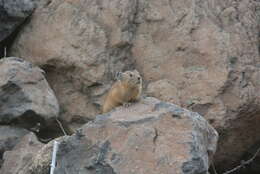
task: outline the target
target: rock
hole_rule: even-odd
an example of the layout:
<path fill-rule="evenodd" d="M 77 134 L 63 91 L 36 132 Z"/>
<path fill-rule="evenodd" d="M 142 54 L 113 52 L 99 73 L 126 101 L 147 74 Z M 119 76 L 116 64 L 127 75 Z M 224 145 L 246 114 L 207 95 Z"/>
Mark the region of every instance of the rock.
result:
<path fill-rule="evenodd" d="M 49 125 L 58 117 L 59 111 L 59 106 L 56 98 L 52 90 L 49 86 L 45 78 L 41 69 L 19 58 L 9 57 L 11 58 L 5 58 L 0 60 L 0 124 L 13 124 L 21 126 L 25 128 L 34 128 L 39 126 L 39 128 L 43 128 Z"/>
<path fill-rule="evenodd" d="M 4 47 L 7 47 L 10 43 L 6 42 L 7 38 L 18 28 L 33 11 L 35 7 L 35 0 L 1 0 L 0 3 L 0 56 L 1 58 L 4 54 Z"/>
<path fill-rule="evenodd" d="M 162 79 L 154 82 L 149 83 L 148 87 L 147 88 L 147 95 L 149 96 L 153 96 L 161 100 L 166 101 L 173 103 L 177 105 L 179 105 L 181 104 L 180 101 L 177 88 L 172 82 L 166 79 Z M 171 95 L 168 95 L 169 94 Z"/>
<path fill-rule="evenodd" d="M 1 157 L 4 151 L 11 150 L 19 141 L 23 136 L 29 133 L 29 131 L 25 130 L 25 129 L 13 127 L 7 126 L 0 126 L 0 133 L 1 131 L 0 138 L 0 157 Z"/>
<path fill-rule="evenodd" d="M 24 170 L 27 170 L 29 165 L 31 165 L 33 157 L 37 156 L 37 154 L 40 149 L 43 145 L 43 144 L 38 141 L 36 137 L 33 133 L 29 133 L 28 135 L 24 136 L 21 140 L 15 147 L 12 151 L 6 151 L 4 154 L 4 162 L 2 168 L 0 169 L 0 173 L 3 174 L 22 174 Z"/>
<path fill-rule="evenodd" d="M 136 62 L 137 69 L 141 71 L 144 79 L 148 84 L 147 92 L 152 96 L 158 97 L 163 100 L 173 102 L 199 113 L 205 117 L 220 133 L 220 138 L 219 147 L 215 157 L 215 162 L 217 165 L 217 169 L 222 170 L 230 169 L 240 163 L 243 155 L 251 145 L 260 140 L 259 136 L 260 132 L 258 128 L 260 123 L 259 117 L 260 105 L 260 85 L 259 81 L 260 75 L 259 37 L 260 15 L 260 2 L 252 0 L 240 1 L 231 0 L 229 1 L 222 0 L 188 1 L 177 0 L 173 1 L 164 0 L 160 1 L 152 0 L 148 2 L 140 0 L 136 21 L 137 19 L 138 24 L 133 42 L 132 54 Z"/>
<path fill-rule="evenodd" d="M 206 174 L 208 170 L 210 161 L 208 154 L 214 154 L 217 145 L 218 135 L 217 133 L 202 116 L 184 109 L 172 104 L 163 102 L 154 98 L 145 98 L 140 103 L 134 104 L 128 108 L 119 107 L 116 110 L 104 115 L 100 115 L 93 121 L 85 125 L 75 135 L 64 137 L 59 139 L 59 149 L 57 155 L 57 165 L 55 171 L 58 174 L 68 173 L 72 174 L 85 173 L 104 173 L 108 174 L 123 173 L 128 174 L 132 173 L 145 174 L 172 173 L 172 171 L 177 174 Z M 30 166 L 25 170 L 18 174 L 47 174 L 50 162 L 52 147 L 52 141 L 35 154 Z"/>
<path fill-rule="evenodd" d="M 0 126 L 0 133 L 1 131 L 0 138 L 0 168 L 3 161 L 2 159 L 4 151 L 8 151 L 12 150 L 15 145 L 19 142 L 22 137 L 29 133 L 29 131 L 25 130 L 25 129 L 13 127 L 7 126 Z"/>
<path fill-rule="evenodd" d="M 47 73 L 47 78 L 61 102 L 62 118 L 68 122 L 81 124 L 95 117 L 99 110 L 99 106 L 105 93 L 111 84 L 112 75 L 117 71 L 134 67 L 142 74 L 147 90 L 143 91 L 161 99 L 175 103 L 199 113 L 205 117 L 220 133 L 220 144 L 215 160 L 218 170 L 230 169 L 241 161 L 244 153 L 254 144 L 258 141 L 260 132 L 257 128 L 259 124 L 258 116 L 260 105 L 259 99 L 260 93 L 259 31 L 260 11 L 260 2 L 253 0 L 238 1 L 234 0 L 210 0 L 200 1 L 164 0 L 160 1 L 152 0 L 114 0 L 106 1 L 102 0 L 72 1 L 53 0 L 52 2 L 36 10 L 30 22 L 20 33 L 11 49 L 10 54 L 23 57 L 44 68 Z"/>
<path fill-rule="evenodd" d="M 149 173 L 153 174 L 164 173 L 171 173 L 173 170 L 176 173 L 207 173 L 209 166 L 209 160 L 208 153 L 214 154 L 217 146 L 218 134 L 208 123 L 205 119 L 198 114 L 189 111 L 169 103 L 162 102 L 154 98 L 145 98 L 140 103 L 136 104 L 129 108 L 119 108 L 112 112 L 105 115 L 98 116 L 96 120 L 84 126 L 81 133 L 90 139 L 90 147 L 95 146 L 88 153 L 94 153 L 89 160 L 84 162 L 86 171 L 97 170 L 102 170 L 106 173 Z M 83 169 L 83 166 L 75 166 L 75 169 Z M 65 146 L 62 150 L 67 151 L 69 146 Z"/>
<path fill-rule="evenodd" d="M 37 9 L 32 16 L 31 22 L 20 32 L 9 54 L 23 57 L 27 60 L 42 67 L 47 73 L 47 78 L 56 93 L 61 105 L 61 117 L 66 121 L 70 123 L 78 123 L 83 124 L 89 120 L 94 118 L 96 114 L 100 112 L 101 96 L 109 89 L 113 75 L 118 71 L 132 67 L 133 62 L 130 58 L 130 52 L 133 26 L 129 24 L 134 18 L 137 2 L 136 0 L 112 1 L 73 1 L 53 0 L 48 4 Z"/>

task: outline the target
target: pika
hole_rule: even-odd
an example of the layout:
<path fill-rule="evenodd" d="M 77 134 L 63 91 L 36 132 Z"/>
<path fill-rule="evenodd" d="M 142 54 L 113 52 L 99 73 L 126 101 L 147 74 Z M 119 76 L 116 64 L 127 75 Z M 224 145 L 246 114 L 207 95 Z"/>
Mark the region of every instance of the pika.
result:
<path fill-rule="evenodd" d="M 142 90 L 142 79 L 138 71 L 134 70 L 135 71 L 126 71 L 122 73 L 122 72 L 117 73 L 116 78 L 117 80 L 113 85 L 109 91 L 105 99 L 102 110 L 103 113 L 109 112 L 111 110 L 120 105 L 126 104 L 130 102 L 138 101 L 140 98 Z"/>

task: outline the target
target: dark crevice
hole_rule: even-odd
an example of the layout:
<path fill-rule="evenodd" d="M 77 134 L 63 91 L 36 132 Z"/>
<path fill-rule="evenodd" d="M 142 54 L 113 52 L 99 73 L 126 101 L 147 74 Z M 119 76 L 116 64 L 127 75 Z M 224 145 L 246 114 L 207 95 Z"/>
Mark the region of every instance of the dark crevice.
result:
<path fill-rule="evenodd" d="M 153 144 L 156 145 L 156 143 L 158 136 L 159 136 L 158 131 L 155 127 L 154 129 L 155 135 L 154 134 L 153 140 Z"/>
<path fill-rule="evenodd" d="M 36 133 L 37 136 L 41 142 L 46 143 L 58 137 L 64 136 L 67 135 L 72 135 L 73 133 L 73 132 L 68 125 L 68 123 L 62 120 L 59 120 L 60 124 L 56 121 L 58 120 L 53 120 L 49 122 L 52 123 L 48 125 L 43 128 L 40 129 L 39 132 Z M 63 132 L 64 130 L 65 132 L 65 133 Z"/>
<path fill-rule="evenodd" d="M 22 127 L 28 129 L 28 130 L 33 129 L 35 128 L 33 127 L 39 126 L 39 130 L 40 128 L 45 126 L 45 122 L 43 118 L 42 118 L 36 113 L 32 110 L 27 110 L 27 111 L 20 116 L 21 117 L 15 118 L 15 119 L 11 121 L 11 125 L 14 125 L 18 127 Z"/>
<path fill-rule="evenodd" d="M 260 59 L 260 23 L 259 25 L 258 38 L 258 55 Z"/>
<path fill-rule="evenodd" d="M 241 165 L 243 166 L 230 174 L 260 174 L 260 167 L 258 166 L 260 161 L 260 154 L 258 154 L 254 160 L 248 164 L 242 164 L 254 156 L 260 146 L 260 141 L 259 136 L 260 130 L 258 125 L 260 121 L 258 115 L 259 117 L 259 112 L 254 113 L 250 114 L 247 112 L 241 114 L 237 120 L 232 120 L 233 123 L 232 126 L 222 130 L 218 129 L 219 136 L 220 138 L 218 142 L 218 148 L 215 154 L 215 162 L 217 171 L 222 174 L 223 173 L 231 170 Z M 224 153 L 228 156 L 234 156 L 234 158 L 226 158 L 219 161 L 218 156 Z M 232 140 L 232 144 L 228 146 L 224 146 L 224 142 L 229 141 L 229 137 L 237 137 Z M 229 151 L 224 150 L 227 148 L 235 147 L 239 144 L 240 145 L 238 149 L 235 148 Z M 241 152 L 244 154 L 237 156 L 236 153 L 241 154 Z M 253 146 L 252 143 L 256 143 Z M 240 124 L 243 123 L 243 125 Z"/>
<path fill-rule="evenodd" d="M 259 174 L 260 172 L 260 165 L 259 167 L 260 161 L 260 154 L 258 153 L 252 162 L 246 165 L 239 170 L 238 169 L 237 174 Z M 248 149 L 248 150 L 242 157 L 241 161 L 246 161 L 253 157 L 259 148 L 260 146 L 260 141 L 259 141 L 256 143 Z"/>
<path fill-rule="evenodd" d="M 23 27 L 25 25 L 30 21 L 30 16 L 28 17 L 24 20 L 20 22 L 21 23 L 15 25 L 13 30 L 10 31 L 8 35 L 4 38 L 1 38 L 0 41 L 0 58 L 4 57 L 5 55 L 4 56 L 5 52 L 5 48 L 6 49 L 7 55 L 5 56 L 9 57 L 7 56 L 11 56 L 13 55 L 8 55 L 8 53 L 10 50 L 10 48 L 12 45 L 19 32 Z M 12 21 L 12 17 L 9 21 L 9 18 L 8 17 L 8 22 Z M 4 23 L 6 22 L 2 21 L 0 22 L 0 26 L 2 22 Z M 0 16 L 0 21 L 2 17 L 3 16 Z"/>
<path fill-rule="evenodd" d="M 0 151 L 0 170 L 4 161 L 3 159 L 3 155 L 4 151 Z"/>
<path fill-rule="evenodd" d="M 29 110 L 24 113 L 24 114 L 17 118 L 11 121 L 9 125 L 12 125 L 16 127 L 24 128 L 30 131 L 35 133 L 38 138 L 38 140 L 44 143 L 46 143 L 57 137 L 64 136 L 63 130 L 61 128 L 57 121 L 54 119 L 47 122 L 40 116 L 32 110 Z M 70 135 L 73 133 L 72 132 L 69 128 L 68 124 L 66 122 L 62 121 L 62 125 L 68 135 Z"/>

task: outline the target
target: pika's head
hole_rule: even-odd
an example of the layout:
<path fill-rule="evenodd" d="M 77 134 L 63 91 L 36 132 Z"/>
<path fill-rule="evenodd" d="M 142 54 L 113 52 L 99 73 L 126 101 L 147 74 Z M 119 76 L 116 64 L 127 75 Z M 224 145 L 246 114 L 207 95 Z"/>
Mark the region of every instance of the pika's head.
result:
<path fill-rule="evenodd" d="M 122 82 L 126 83 L 131 86 L 133 86 L 133 87 L 137 85 L 142 84 L 142 79 L 138 71 L 136 70 L 132 71 L 128 71 L 122 72 L 117 73 L 116 77 L 117 79 L 118 80 Z"/>

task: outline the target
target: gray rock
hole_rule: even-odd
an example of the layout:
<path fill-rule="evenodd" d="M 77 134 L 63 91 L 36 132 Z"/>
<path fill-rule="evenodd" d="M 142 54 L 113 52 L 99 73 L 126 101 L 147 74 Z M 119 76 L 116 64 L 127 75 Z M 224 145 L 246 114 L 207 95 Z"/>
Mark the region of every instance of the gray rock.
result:
<path fill-rule="evenodd" d="M 218 135 L 217 133 L 202 116 L 169 103 L 162 102 L 154 98 L 147 98 L 138 103 L 134 104 L 128 108 L 120 107 L 113 111 L 104 115 L 100 115 L 93 121 L 83 126 L 76 134 L 58 139 L 60 143 L 57 155 L 57 164 L 55 174 L 62 174 L 66 173 L 73 174 L 120 174 L 118 173 L 127 174 L 153 174 L 164 173 L 187 174 L 207 174 L 210 163 L 208 154 L 214 154 L 216 150 Z M 51 160 L 52 146 L 52 142 L 43 147 L 35 153 L 29 165 L 25 167 L 20 166 L 20 170 L 19 174 L 48 174 L 49 165 Z M 17 169 L 12 171 L 19 171 Z"/>
<path fill-rule="evenodd" d="M 58 102 L 52 90 L 49 86 L 45 78 L 41 69 L 35 66 L 30 63 L 18 58 L 10 57 L 12 58 L 5 58 L 0 60 L 0 123 L 3 124 L 18 124 L 23 127 L 28 128 L 32 128 L 36 126 L 45 126 L 51 123 L 58 116 L 59 112 L 59 107 Z"/>
<path fill-rule="evenodd" d="M 34 0 L 0 0 L 0 43 L 14 31 L 26 18 L 27 17 L 32 13 L 35 7 L 35 5 Z"/>
<path fill-rule="evenodd" d="M 5 48 L 9 48 L 12 41 L 14 37 L 16 32 L 17 32 L 19 27 L 24 23 L 26 18 L 30 15 L 31 15 L 36 6 L 36 1 L 41 1 L 39 0 L 0 0 L 0 57 L 4 56 L 5 54 Z"/>
<path fill-rule="evenodd" d="M 3 155 L 4 152 L 7 151 L 12 150 L 14 146 L 18 143 L 23 136 L 29 133 L 29 131 L 25 130 L 26 129 L 12 127 L 8 126 L 0 126 L 0 168 L 3 161 L 2 159 Z"/>
<path fill-rule="evenodd" d="M 15 147 L 12 151 L 6 151 L 4 154 L 3 159 L 4 157 L 4 162 L 2 168 L 0 169 L 0 173 L 3 174 L 19 174 L 23 173 L 23 170 L 28 168 L 31 165 L 32 161 L 33 163 L 32 158 L 38 155 L 37 154 L 38 150 L 44 145 L 38 141 L 36 137 L 33 133 L 29 133 L 21 139 L 21 140 Z"/>
<path fill-rule="evenodd" d="M 11 150 L 19 141 L 23 136 L 29 133 L 29 131 L 25 130 L 25 129 L 13 127 L 7 126 L 0 126 L 0 156 L 2 156 L 3 152 L 9 150 Z"/>

